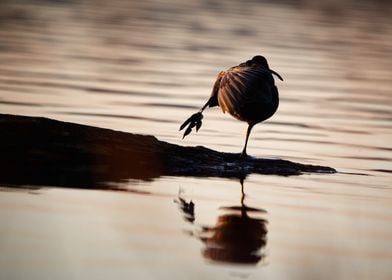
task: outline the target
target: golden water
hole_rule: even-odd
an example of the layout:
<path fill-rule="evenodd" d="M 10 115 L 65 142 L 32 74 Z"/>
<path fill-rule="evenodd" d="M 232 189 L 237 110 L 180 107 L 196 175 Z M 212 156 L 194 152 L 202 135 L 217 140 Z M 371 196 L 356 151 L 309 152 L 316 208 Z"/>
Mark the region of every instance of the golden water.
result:
<path fill-rule="evenodd" d="M 288 177 L 252 174 L 244 183 L 245 198 L 242 204 L 240 181 L 212 178 L 162 177 L 150 182 L 129 181 L 123 184 L 130 192 L 119 192 L 63 189 L 47 186 L 36 189 L 17 190 L 3 187 L 0 196 L 0 279 L 270 279 L 392 279 L 392 78 L 392 6 L 384 1 L 333 1 L 318 3 L 310 1 L 85 1 L 1 1 L 0 9 L 0 113 L 50 117 L 61 120 L 156 136 L 161 140 L 184 145 L 201 145 L 222 151 L 239 152 L 243 144 L 246 126 L 216 108 L 205 110 L 203 128 L 182 141 L 178 126 L 206 102 L 218 72 L 260 54 L 266 56 L 272 68 L 283 76 L 284 82 L 277 81 L 281 100 L 278 112 L 269 120 L 255 127 L 248 146 L 248 154 L 259 157 L 281 158 L 306 163 L 335 167 L 340 173 L 332 175 L 307 175 Z M 192 199 L 194 211 L 188 209 Z"/>

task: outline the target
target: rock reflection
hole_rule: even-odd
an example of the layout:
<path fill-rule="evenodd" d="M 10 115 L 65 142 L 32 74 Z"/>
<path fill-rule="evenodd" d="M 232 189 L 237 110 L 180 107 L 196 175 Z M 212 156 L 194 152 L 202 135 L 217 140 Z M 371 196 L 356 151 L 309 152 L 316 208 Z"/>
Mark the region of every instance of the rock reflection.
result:
<path fill-rule="evenodd" d="M 225 212 L 217 218 L 216 225 L 209 227 L 202 227 L 201 231 L 195 232 L 192 234 L 202 241 L 205 246 L 202 251 L 203 257 L 213 262 L 237 264 L 244 264 L 255 265 L 266 256 L 261 250 L 267 245 L 267 220 L 259 217 L 253 217 L 249 214 L 266 213 L 263 209 L 252 208 L 245 205 L 244 201 L 245 197 L 243 182 L 241 179 L 241 202 L 239 206 L 220 207 Z M 195 219 L 195 205 L 191 200 L 188 204 L 183 198 L 179 197 L 178 203 L 180 204 L 180 208 L 183 212 L 186 221 L 193 223 Z"/>

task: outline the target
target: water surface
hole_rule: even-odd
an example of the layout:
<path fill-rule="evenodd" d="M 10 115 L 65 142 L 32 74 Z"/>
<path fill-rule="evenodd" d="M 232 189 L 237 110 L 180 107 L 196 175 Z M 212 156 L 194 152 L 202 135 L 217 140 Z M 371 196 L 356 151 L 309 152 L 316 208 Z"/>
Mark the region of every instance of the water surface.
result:
<path fill-rule="evenodd" d="M 0 112 L 5 113 L 45 117 L 136 133 L 154 135 L 161 140 L 183 145 L 201 145 L 221 151 L 239 152 L 243 144 L 246 125 L 214 108 L 206 110 L 202 130 L 182 140 L 178 128 L 182 121 L 205 104 L 218 72 L 260 54 L 266 56 L 272 68 L 283 76 L 284 82 L 277 81 L 281 102 L 277 113 L 269 120 L 254 127 L 248 147 L 248 153 L 258 157 L 277 158 L 335 167 L 340 173 L 332 175 L 305 175 L 290 177 L 253 175 L 245 179 L 243 198 L 239 180 L 211 178 L 161 177 L 152 181 L 126 180 L 122 185 L 128 192 L 62 189 L 52 186 L 13 188 L 2 186 L 0 196 L 0 279 L 77 279 L 86 278 L 107 279 L 238 279 L 390 279 L 392 256 L 392 110 L 392 52 L 391 5 L 382 1 L 308 3 L 304 1 L 109 1 L 3 1 L 0 6 Z"/>

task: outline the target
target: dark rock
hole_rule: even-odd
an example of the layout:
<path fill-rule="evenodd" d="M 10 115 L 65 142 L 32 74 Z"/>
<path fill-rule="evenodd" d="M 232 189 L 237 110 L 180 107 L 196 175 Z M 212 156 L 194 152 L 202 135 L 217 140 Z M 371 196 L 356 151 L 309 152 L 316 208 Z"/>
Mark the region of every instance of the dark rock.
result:
<path fill-rule="evenodd" d="M 11 186 L 31 185 L 88 188 L 109 188 L 109 182 L 120 182 L 127 179 L 134 179 L 151 180 L 163 175 L 213 177 L 230 177 L 243 178 L 252 173 L 281 175 L 285 176 L 306 173 L 335 173 L 335 169 L 328 167 L 302 164 L 280 159 L 264 159 L 249 157 L 241 160 L 239 154 L 218 152 L 204 147 L 187 147 L 176 145 L 161 141 L 152 136 L 134 134 L 94 127 L 58 121 L 45 118 L 8 115 L 0 114 L 0 169 L 0 184 Z"/>

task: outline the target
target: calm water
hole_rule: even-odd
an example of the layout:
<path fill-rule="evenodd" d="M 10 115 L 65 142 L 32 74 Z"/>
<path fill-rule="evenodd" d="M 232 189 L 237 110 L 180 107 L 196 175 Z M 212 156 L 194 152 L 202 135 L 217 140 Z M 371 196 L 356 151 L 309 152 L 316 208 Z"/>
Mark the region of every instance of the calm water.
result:
<path fill-rule="evenodd" d="M 206 102 L 218 72 L 261 53 L 267 57 L 271 67 L 282 75 L 285 81 L 277 81 L 281 99 L 280 109 L 271 119 L 255 127 L 248 146 L 248 153 L 256 157 L 282 158 L 299 162 L 332 166 L 341 172 L 333 175 L 307 175 L 288 177 L 253 175 L 245 180 L 243 197 L 240 181 L 212 178 L 161 177 L 151 182 L 129 180 L 123 184 L 130 192 L 61 189 L 49 186 L 33 189 L 18 190 L 2 187 L 0 194 L 0 279 L 355 279 L 392 279 L 392 27 L 392 6 L 385 1 L 351 1 L 331 1 L 323 4 L 310 1 L 86 1 L 1 1 L 0 9 L 0 112 L 5 113 L 48 117 L 61 120 L 156 136 L 161 140 L 184 145 L 202 145 L 221 151 L 239 152 L 243 144 L 246 125 L 222 114 L 219 108 L 207 109 L 202 130 L 182 140 L 178 128 L 181 122 Z"/>

